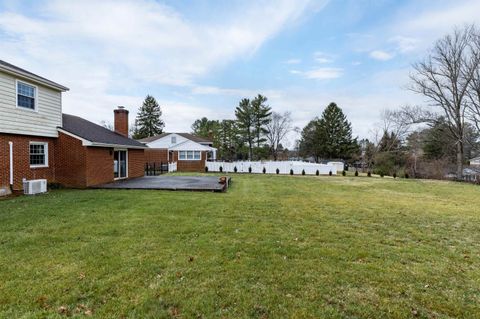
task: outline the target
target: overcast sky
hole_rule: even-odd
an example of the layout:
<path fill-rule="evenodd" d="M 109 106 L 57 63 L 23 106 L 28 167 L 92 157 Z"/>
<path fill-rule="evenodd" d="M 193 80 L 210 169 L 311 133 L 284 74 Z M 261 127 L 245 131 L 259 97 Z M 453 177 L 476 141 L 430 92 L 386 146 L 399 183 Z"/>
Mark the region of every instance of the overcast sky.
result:
<path fill-rule="evenodd" d="M 401 105 L 423 103 L 423 99 L 406 90 L 411 64 L 424 56 L 437 38 L 448 32 L 455 26 L 480 20 L 480 0 L 404 0 L 328 0 L 200 1 L 102 1 L 0 1 L 0 58 L 69 87 L 70 91 L 64 94 L 63 112 L 81 116 L 97 123 L 103 120 L 112 122 L 113 107 L 124 104 L 131 112 L 131 121 L 147 93 L 153 95 L 161 104 L 167 131 L 189 131 L 193 120 L 205 116 L 212 119 L 232 118 L 239 99 L 260 93 L 269 97 L 269 105 L 277 112 L 291 111 L 296 126 L 302 127 L 312 118 L 320 115 L 327 104 L 333 100 L 343 109 L 352 123 L 355 136 L 367 137 L 381 110 L 395 108 Z"/>

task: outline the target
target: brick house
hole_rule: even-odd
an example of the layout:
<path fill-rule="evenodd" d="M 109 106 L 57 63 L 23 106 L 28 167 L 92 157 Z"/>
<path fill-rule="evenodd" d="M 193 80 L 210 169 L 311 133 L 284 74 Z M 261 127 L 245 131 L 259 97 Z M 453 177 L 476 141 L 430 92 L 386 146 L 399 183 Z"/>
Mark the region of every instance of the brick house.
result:
<path fill-rule="evenodd" d="M 46 179 L 50 183 L 58 183 L 70 187 L 82 188 L 113 181 L 115 179 L 144 176 L 144 145 L 128 137 L 128 111 L 121 107 L 114 110 L 115 124 L 115 132 L 78 117 L 62 113 L 62 93 L 68 91 L 68 88 L 10 64 L 0 60 L 0 195 L 23 189 L 23 180 Z"/>
<path fill-rule="evenodd" d="M 149 163 L 168 163 L 177 162 L 177 171 L 184 172 L 199 172 L 204 170 L 206 165 L 206 160 L 209 159 L 215 160 L 216 156 L 216 148 L 212 148 L 213 142 L 207 139 L 188 133 L 163 133 L 159 135 L 137 140 L 149 147 L 145 151 L 145 160 Z"/>

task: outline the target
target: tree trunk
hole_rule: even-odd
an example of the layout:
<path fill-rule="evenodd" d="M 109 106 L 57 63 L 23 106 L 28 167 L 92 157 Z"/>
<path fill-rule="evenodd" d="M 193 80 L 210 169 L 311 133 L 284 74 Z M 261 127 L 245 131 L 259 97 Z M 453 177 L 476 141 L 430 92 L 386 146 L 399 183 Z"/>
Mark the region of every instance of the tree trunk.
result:
<path fill-rule="evenodd" d="M 464 154 L 463 145 L 463 141 L 458 141 L 457 144 L 456 165 L 457 163 L 457 179 L 462 179 L 463 175 L 463 160 Z"/>

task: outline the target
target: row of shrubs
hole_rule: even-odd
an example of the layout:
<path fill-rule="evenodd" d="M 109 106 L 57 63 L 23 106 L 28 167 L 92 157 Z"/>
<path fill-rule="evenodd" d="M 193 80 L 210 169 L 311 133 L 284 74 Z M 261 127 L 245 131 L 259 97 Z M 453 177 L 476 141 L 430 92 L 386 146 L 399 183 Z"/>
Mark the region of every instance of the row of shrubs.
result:
<path fill-rule="evenodd" d="M 289 175 L 294 175 L 293 169 L 290 169 Z M 238 171 L 237 167 L 235 165 L 234 169 L 234 173 L 237 173 Z M 219 172 L 223 172 L 223 168 L 221 165 L 219 168 Z M 346 172 L 344 169 L 342 172 L 342 176 L 346 176 Z M 367 173 L 367 177 L 371 177 L 371 173 L 369 170 Z M 265 173 L 266 175 L 266 168 L 264 167 L 262 171 L 264 175 Z M 315 176 L 319 176 L 319 170 L 316 170 Z M 397 174 L 395 172 L 392 176 L 393 178 L 397 178 Z M 250 166 L 247 172 L 252 173 L 252 169 Z M 409 174 L 405 173 L 404 178 L 409 178 Z M 306 175 L 305 170 L 302 170 L 301 175 Z M 276 172 L 276 174 L 280 174 L 280 171 L 277 167 Z M 358 170 L 357 172 L 356 170 L 354 176 L 359 176 Z M 382 172 L 379 176 L 383 178 L 385 176 Z M 207 165 L 205 168 L 205 172 L 208 172 L 208 168 Z M 329 176 L 333 175 L 332 171 L 329 171 Z"/>

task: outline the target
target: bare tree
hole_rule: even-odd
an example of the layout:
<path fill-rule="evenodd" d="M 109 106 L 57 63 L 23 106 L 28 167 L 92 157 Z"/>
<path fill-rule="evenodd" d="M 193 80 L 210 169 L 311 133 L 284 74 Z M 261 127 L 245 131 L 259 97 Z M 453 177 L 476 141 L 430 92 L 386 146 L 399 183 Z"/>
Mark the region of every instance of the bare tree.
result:
<path fill-rule="evenodd" d="M 270 145 L 273 157 L 276 162 L 278 156 L 279 146 L 286 136 L 292 129 L 292 120 L 290 111 L 283 114 L 273 112 L 270 117 L 270 122 L 266 126 L 267 134 L 266 132 L 266 137 Z"/>
<path fill-rule="evenodd" d="M 480 68 L 478 65 L 478 60 L 480 60 L 480 33 L 477 32 L 474 36 L 473 57 L 471 63 L 474 65 L 471 67 L 475 67 L 475 62 L 477 62 L 476 69 L 474 69 L 472 80 L 470 84 L 469 90 L 467 92 L 470 102 L 469 107 L 469 118 L 480 132 Z"/>
<path fill-rule="evenodd" d="M 475 72 L 478 68 L 480 62 L 474 53 L 475 36 L 478 32 L 474 26 L 467 26 L 462 29 L 455 29 L 453 33 L 448 35 L 437 41 L 429 56 L 423 61 L 413 65 L 415 71 L 410 77 L 413 84 L 409 87 L 412 91 L 423 95 L 428 98 L 432 106 L 440 109 L 447 121 L 449 129 L 456 140 L 456 149 L 457 177 L 461 179 L 463 172 L 466 115 L 469 106 L 468 99 L 468 94 Z"/>

